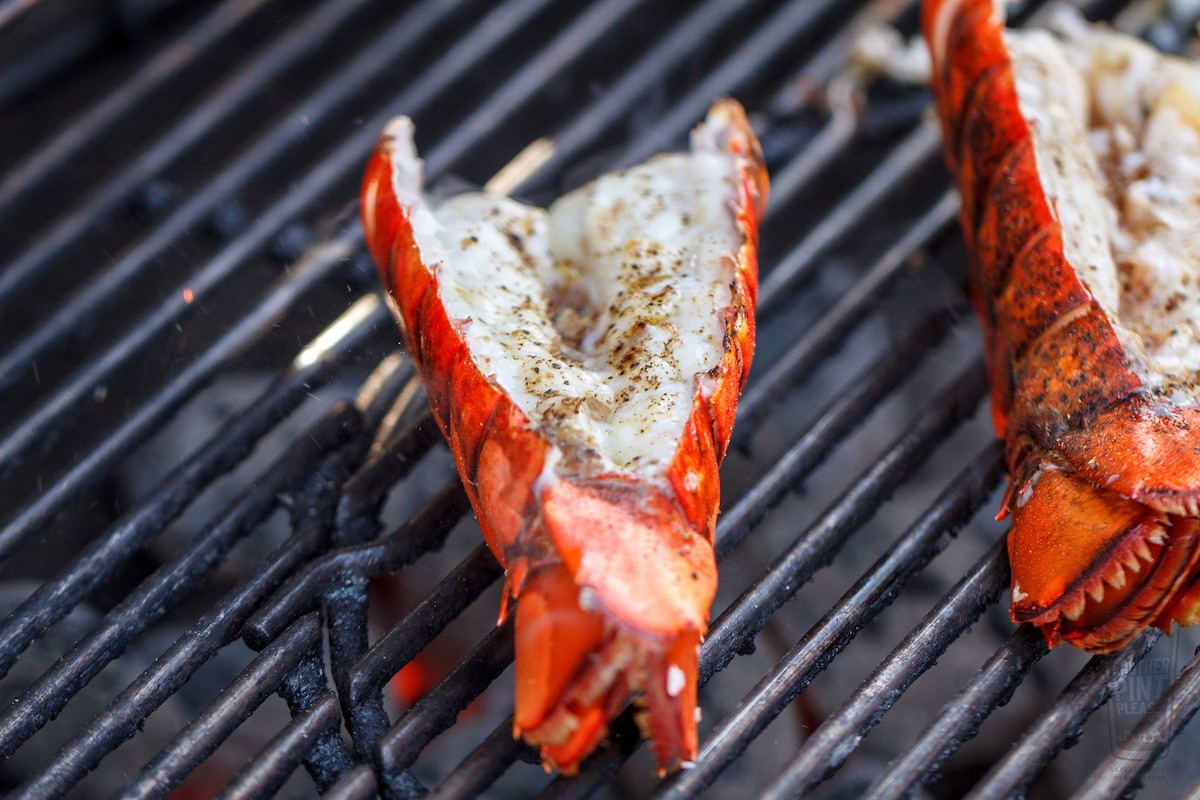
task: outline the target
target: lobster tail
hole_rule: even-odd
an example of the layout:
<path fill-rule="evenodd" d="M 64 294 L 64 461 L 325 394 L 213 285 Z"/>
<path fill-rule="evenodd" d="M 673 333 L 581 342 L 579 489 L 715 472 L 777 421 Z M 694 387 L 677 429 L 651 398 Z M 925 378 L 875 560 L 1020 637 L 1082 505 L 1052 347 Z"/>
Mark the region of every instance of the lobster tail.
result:
<path fill-rule="evenodd" d="M 623 173 L 605 176 L 541 210 L 490 194 L 459 195 L 434 208 L 422 192 L 422 167 L 412 144 L 412 124 L 402 118 L 389 124 L 364 178 L 362 216 L 369 245 L 488 545 L 507 571 L 502 620 L 515 600 L 516 704 L 513 733 L 540 747 L 544 765 L 569 773 L 604 738 L 609 722 L 631 698 L 641 707 L 636 717 L 662 771 L 695 758 L 698 655 L 717 581 L 712 539 L 720 500 L 718 466 L 728 444 L 738 396 L 753 358 L 757 228 L 769 189 L 761 149 L 739 104 L 721 99 L 692 135 L 692 153 L 664 155 Z"/>
<path fill-rule="evenodd" d="M 961 218 L 971 257 L 972 294 L 984 331 L 995 427 L 1006 443 L 1006 457 L 1013 484 L 1004 508 L 1014 511 L 1008 550 L 1013 569 L 1012 618 L 1039 625 L 1052 645 L 1062 640 L 1099 653 L 1120 647 L 1145 626 L 1169 627 L 1172 619 L 1190 624 L 1198 614 L 1196 532 L 1200 502 L 1200 411 L 1196 393 L 1200 372 L 1176 355 L 1191 328 L 1153 321 L 1144 299 L 1169 294 L 1164 316 L 1191 300 L 1179 287 L 1153 285 L 1154 257 L 1168 242 L 1174 210 L 1151 206 L 1141 214 L 1159 221 L 1152 227 L 1139 220 L 1131 186 L 1148 175 L 1167 183 L 1178 177 L 1154 172 L 1162 151 L 1179 158 L 1196 136 L 1175 136 L 1170 126 L 1200 110 L 1200 99 L 1184 87 L 1200 85 L 1200 68 L 1165 58 L 1132 39 L 1079 24 L 1064 43 L 1043 32 L 1005 32 L 999 4 L 990 0 L 926 0 L 922 18 L 933 61 L 931 84 L 941 118 L 948 164 L 956 175 L 963 202 Z M 1165 109 L 1154 142 L 1142 152 L 1130 151 L 1140 136 L 1151 137 L 1141 107 Z M 1129 86 L 1129 109 L 1111 101 Z M 1141 164 L 1141 173 L 1121 174 L 1122 164 Z"/>

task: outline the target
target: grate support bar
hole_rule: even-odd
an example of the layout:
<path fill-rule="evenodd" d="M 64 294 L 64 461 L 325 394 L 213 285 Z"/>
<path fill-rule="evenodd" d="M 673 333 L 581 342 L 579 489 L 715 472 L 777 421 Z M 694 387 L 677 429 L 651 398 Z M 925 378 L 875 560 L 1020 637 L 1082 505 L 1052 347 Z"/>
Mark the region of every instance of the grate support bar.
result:
<path fill-rule="evenodd" d="M 262 749 L 252 756 L 245 766 L 217 796 L 217 800 L 264 800 L 275 795 L 287 778 L 303 760 L 305 754 L 313 748 L 314 742 L 320 734 L 337 731 L 340 726 L 340 708 L 333 693 L 324 693 L 316 703 L 297 717 Z"/>

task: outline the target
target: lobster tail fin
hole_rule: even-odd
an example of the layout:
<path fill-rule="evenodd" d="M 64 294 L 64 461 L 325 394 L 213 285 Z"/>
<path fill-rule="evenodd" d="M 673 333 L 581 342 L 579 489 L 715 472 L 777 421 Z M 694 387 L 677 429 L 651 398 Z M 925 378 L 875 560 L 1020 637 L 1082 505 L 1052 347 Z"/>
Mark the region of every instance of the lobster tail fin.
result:
<path fill-rule="evenodd" d="M 651 739 L 651 746 L 660 772 L 694 759 L 698 748 L 696 701 L 700 630 L 684 630 L 674 637 L 647 637 L 612 624 L 602 614 L 579 607 L 580 591 L 566 569 L 559 563 L 535 570 L 528 578 L 516 611 L 516 704 L 513 733 L 540 747 L 545 768 L 571 773 L 608 733 L 607 720 L 617 713 L 633 693 L 640 692 L 636 720 L 643 734 Z"/>
<path fill-rule="evenodd" d="M 1064 641 L 1093 652 L 1110 652 L 1124 646 L 1145 625 L 1169 626 L 1172 617 L 1194 613 L 1195 602 L 1188 602 L 1186 577 L 1194 573 L 1200 550 L 1197 546 L 1197 520 L 1171 516 L 1089 482 L 1077 472 L 1045 467 L 1020 492 L 1008 547 L 1013 570 L 1011 617 L 1016 622 L 1029 622 L 1040 627 L 1051 645 Z"/>
<path fill-rule="evenodd" d="M 681 510 L 660 491 L 642 483 L 613 478 L 582 483 L 561 480 L 542 493 L 542 521 L 560 560 L 530 570 L 516 612 L 516 652 L 517 692 L 514 731 L 540 746 L 545 766 L 572 769 L 607 734 L 607 721 L 634 695 L 641 708 L 636 717 L 640 728 L 651 740 L 656 761 L 661 771 L 694 759 L 697 751 L 696 704 L 699 647 L 716 586 L 716 565 L 711 543 L 689 527 Z"/>

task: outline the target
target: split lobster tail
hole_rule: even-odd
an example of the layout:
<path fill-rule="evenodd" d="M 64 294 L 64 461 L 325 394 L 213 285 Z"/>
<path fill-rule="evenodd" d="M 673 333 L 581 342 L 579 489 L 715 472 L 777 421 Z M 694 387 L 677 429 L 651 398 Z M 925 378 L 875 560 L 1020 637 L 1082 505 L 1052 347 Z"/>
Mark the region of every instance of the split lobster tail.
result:
<path fill-rule="evenodd" d="M 1200 614 L 1198 527 L 1200 508 L 1200 350 L 1196 329 L 1200 266 L 1194 228 L 1200 196 L 1200 67 L 1157 52 L 1144 43 L 1074 17 L 1061 20 L 1058 32 L 1005 30 L 1001 4 L 991 0 L 925 0 L 922 20 L 933 63 L 931 86 L 942 123 L 947 162 L 957 177 L 962 200 L 961 221 L 970 254 L 973 299 L 983 327 L 996 433 L 1005 440 L 1011 484 L 1000 516 L 1011 511 L 1012 619 L 1040 626 L 1051 646 L 1063 641 L 1095 653 L 1123 648 L 1142 628 L 1194 624 Z"/>
<path fill-rule="evenodd" d="M 389 124 L 368 166 L 361 198 L 366 238 L 489 547 L 507 571 L 502 620 L 515 603 L 516 735 L 540 747 L 544 765 L 569 773 L 605 738 L 610 720 L 632 699 L 639 707 L 635 717 L 662 771 L 689 763 L 697 754 L 698 657 L 718 579 L 712 541 L 719 504 L 719 465 L 729 441 L 737 400 L 753 357 L 757 228 L 769 191 L 761 150 L 739 104 L 721 99 L 692 135 L 690 153 L 666 154 L 573 191 L 544 211 L 485 193 L 461 195 L 434 206 L 425 195 L 410 122 L 402 117 Z"/>

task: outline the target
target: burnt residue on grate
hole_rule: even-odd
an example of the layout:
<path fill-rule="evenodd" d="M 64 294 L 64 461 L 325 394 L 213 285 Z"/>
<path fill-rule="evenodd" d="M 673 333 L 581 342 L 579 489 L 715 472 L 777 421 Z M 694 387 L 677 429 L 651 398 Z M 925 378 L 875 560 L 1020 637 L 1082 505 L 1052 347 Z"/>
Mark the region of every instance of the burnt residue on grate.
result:
<path fill-rule="evenodd" d="M 904 0 L 595 1 L 577 4 L 534 0 L 213 0 L 201 4 L 0 2 L 0 36 L 56 43 L 40 56 L 24 44 L 0 57 L 0 686 L 0 784 L 15 797 L 530 797 L 857 796 L 1096 797 L 1177 795 L 1197 779 L 1189 720 L 1200 702 L 1191 630 L 1171 638 L 1148 634 L 1112 657 L 1047 650 L 1039 635 L 1007 621 L 1004 525 L 992 521 L 1004 476 L 987 415 L 979 335 L 969 314 L 957 213 L 923 87 L 863 82 L 846 57 L 864 25 L 916 32 L 917 6 Z M 702 753 L 693 769 L 659 780 L 627 712 L 576 777 L 545 776 L 534 753 L 511 737 L 511 628 L 494 624 L 502 573 L 482 542 L 363 249 L 355 199 L 361 168 L 384 120 L 400 112 L 414 117 L 433 192 L 483 184 L 538 138 L 552 143 L 544 158 L 514 180 L 517 195 L 540 203 L 605 171 L 677 147 L 716 95 L 738 96 L 760 133 L 774 182 L 762 235 L 758 353 L 723 476 L 724 510 L 716 535 L 722 582 L 701 659 Z M 1187 3 L 1103 2 L 1086 9 L 1177 51 L 1193 47 Z M 1009 10 L 1021 22 L 1049 13 L 1057 3 L 1021 2 Z"/>

